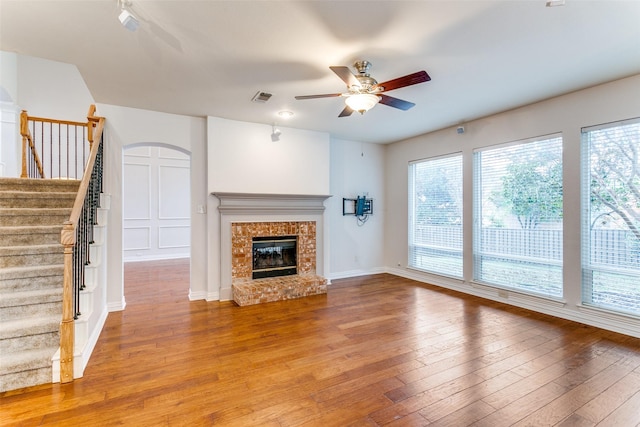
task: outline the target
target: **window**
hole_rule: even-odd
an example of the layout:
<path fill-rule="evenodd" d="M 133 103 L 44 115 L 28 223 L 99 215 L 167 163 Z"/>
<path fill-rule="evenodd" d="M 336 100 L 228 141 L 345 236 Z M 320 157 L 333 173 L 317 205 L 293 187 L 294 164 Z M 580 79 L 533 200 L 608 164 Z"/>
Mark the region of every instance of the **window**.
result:
<path fill-rule="evenodd" d="M 434 158 L 410 164 L 410 180 L 409 209 L 410 215 L 409 228 L 409 266 L 438 274 L 459 278 L 463 277 L 462 263 L 462 154 L 451 155 L 451 156 Z"/>
<path fill-rule="evenodd" d="M 582 287 L 583 303 L 615 311 L 640 315 L 640 118 L 629 121 L 583 129 L 582 135 L 583 151 L 583 181 L 582 198 L 584 206 L 582 234 Z"/>
<path fill-rule="evenodd" d="M 562 137 L 556 136 L 475 150 L 474 158 L 474 280 L 491 285 L 556 298 L 562 297 L 562 210 L 563 206 L 562 179 Z"/>

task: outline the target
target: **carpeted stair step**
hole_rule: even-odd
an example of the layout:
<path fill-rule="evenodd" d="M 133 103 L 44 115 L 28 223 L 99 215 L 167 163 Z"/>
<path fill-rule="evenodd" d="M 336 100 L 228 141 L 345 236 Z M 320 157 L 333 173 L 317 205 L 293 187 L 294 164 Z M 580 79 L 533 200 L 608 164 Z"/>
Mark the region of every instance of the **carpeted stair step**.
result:
<path fill-rule="evenodd" d="M 22 319 L 3 321 L 0 325 L 0 354 L 7 354 L 13 352 L 18 352 L 27 349 L 55 348 L 59 346 L 60 337 L 59 332 L 61 316 L 41 316 L 37 318 Z"/>
<path fill-rule="evenodd" d="M 38 289 L 40 290 L 26 291 L 19 291 L 8 293 L 2 293 L 2 298 L 0 301 L 0 309 L 15 307 L 22 307 L 36 304 L 62 301 L 62 289 Z M 62 309 L 61 305 L 59 311 L 63 310 Z"/>
<path fill-rule="evenodd" d="M 60 264 L 48 265 L 4 268 L 0 269 L 0 292 L 30 291 L 49 288 L 57 288 L 62 289 L 63 283 L 63 275 L 64 267 Z"/>
<path fill-rule="evenodd" d="M 26 208 L 0 208 L 0 227 L 13 226 L 48 225 L 61 225 L 68 220 L 71 212 L 71 208 L 52 208 L 48 209 Z"/>
<path fill-rule="evenodd" d="M 47 348 L 26 350 L 13 353 L 3 354 L 0 361 L 0 392 L 40 384 L 52 382 L 52 358 L 59 347 L 54 348 Z"/>
<path fill-rule="evenodd" d="M 61 313 L 62 304 L 61 301 L 33 304 L 22 306 L 17 306 L 0 308 L 0 320 L 2 322 L 22 317 L 26 318 L 32 316 L 46 316 Z"/>
<path fill-rule="evenodd" d="M 52 315 L 56 315 L 60 316 L 62 312 L 62 289 L 43 289 L 32 291 L 22 291 L 2 294 L 2 299 L 0 302 L 0 322 L 9 321 L 31 317 L 40 317 Z"/>
<path fill-rule="evenodd" d="M 0 247 L 7 246 L 21 246 L 39 244 L 51 244 L 60 243 L 61 235 L 62 225 L 36 226 L 14 226 L 0 227 Z"/>
<path fill-rule="evenodd" d="M 11 191 L 0 191 L 0 207 L 5 208 L 45 208 L 72 207 L 77 193 L 69 192 L 39 192 Z"/>
<path fill-rule="evenodd" d="M 79 180 L 47 179 L 33 179 L 11 178 L 2 178 L 0 181 L 0 192 L 5 191 L 22 191 L 33 192 L 37 191 L 46 192 L 70 192 L 77 193 L 80 182 Z"/>
<path fill-rule="evenodd" d="M 0 268 L 19 267 L 60 264 L 64 264 L 64 247 L 60 244 L 50 244 L 48 245 L 0 247 Z"/>

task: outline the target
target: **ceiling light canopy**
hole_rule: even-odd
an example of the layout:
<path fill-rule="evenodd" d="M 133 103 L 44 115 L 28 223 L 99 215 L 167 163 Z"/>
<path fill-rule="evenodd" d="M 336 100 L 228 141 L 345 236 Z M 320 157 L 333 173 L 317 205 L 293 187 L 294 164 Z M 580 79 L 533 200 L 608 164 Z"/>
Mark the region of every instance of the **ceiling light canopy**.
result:
<path fill-rule="evenodd" d="M 284 111 L 280 111 L 277 113 L 279 117 L 284 118 L 282 119 L 287 119 L 293 116 L 295 114 L 291 111 L 283 110 Z"/>
<path fill-rule="evenodd" d="M 346 105 L 353 110 L 363 114 L 372 108 L 378 103 L 380 99 L 377 95 L 364 93 L 366 94 L 357 94 L 348 96 L 345 100 Z"/>

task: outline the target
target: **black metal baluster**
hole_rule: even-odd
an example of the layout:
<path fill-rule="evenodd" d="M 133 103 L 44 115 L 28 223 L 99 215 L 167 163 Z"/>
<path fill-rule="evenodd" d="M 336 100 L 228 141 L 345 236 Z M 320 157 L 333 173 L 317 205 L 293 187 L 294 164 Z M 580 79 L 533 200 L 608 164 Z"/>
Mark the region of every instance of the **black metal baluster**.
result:
<path fill-rule="evenodd" d="M 76 227 L 76 243 L 73 250 L 74 260 L 73 276 L 74 296 L 74 318 L 76 319 L 81 315 L 80 310 L 80 291 L 86 288 L 85 281 L 85 266 L 90 264 L 90 244 L 94 243 L 93 226 L 97 224 L 97 209 L 100 205 L 100 194 L 102 190 L 103 164 L 103 140 L 102 137 L 97 141 L 98 145 L 94 166 L 91 172 L 91 177 L 85 198 L 81 214 Z"/>

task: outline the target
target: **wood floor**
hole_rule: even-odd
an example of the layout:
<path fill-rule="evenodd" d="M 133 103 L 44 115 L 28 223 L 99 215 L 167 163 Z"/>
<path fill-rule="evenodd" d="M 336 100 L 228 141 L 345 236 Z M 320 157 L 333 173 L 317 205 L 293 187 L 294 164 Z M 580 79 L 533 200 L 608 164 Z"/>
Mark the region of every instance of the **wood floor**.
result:
<path fill-rule="evenodd" d="M 636 426 L 640 424 L 640 340 L 472 297 L 384 274 L 333 282 L 327 295 L 239 308 L 230 302 L 188 301 L 188 265 L 182 260 L 125 265 L 127 310 L 110 315 L 83 378 L 66 385 L 54 384 L 0 394 L 0 425 L 102 426 L 107 425 L 146 426 L 445 426 Z"/>

